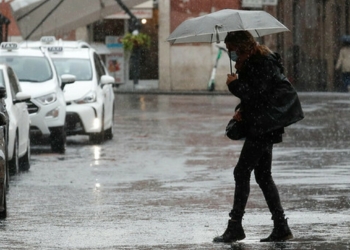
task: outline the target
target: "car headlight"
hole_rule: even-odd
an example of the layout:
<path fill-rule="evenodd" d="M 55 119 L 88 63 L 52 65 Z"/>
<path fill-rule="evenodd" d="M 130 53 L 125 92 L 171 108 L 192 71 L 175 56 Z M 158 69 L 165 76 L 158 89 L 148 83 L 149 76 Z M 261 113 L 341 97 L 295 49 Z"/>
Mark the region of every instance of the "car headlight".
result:
<path fill-rule="evenodd" d="M 57 100 L 57 95 L 55 93 L 51 93 L 51 94 L 46 95 L 36 98 L 35 99 L 41 103 L 41 104 L 46 105 L 53 103 Z"/>
<path fill-rule="evenodd" d="M 91 91 L 82 98 L 75 101 L 75 102 L 79 104 L 90 103 L 96 102 L 96 93 L 95 91 Z"/>

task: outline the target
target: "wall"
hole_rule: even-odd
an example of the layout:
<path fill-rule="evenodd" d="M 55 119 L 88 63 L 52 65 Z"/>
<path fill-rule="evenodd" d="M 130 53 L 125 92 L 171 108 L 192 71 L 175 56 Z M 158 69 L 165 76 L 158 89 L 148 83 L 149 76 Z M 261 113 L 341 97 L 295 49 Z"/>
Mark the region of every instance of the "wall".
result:
<path fill-rule="evenodd" d="M 181 1 L 183 0 L 159 0 L 159 67 L 159 86 L 160 90 L 172 91 L 185 90 L 191 90 L 195 91 L 202 90 L 206 90 L 216 58 L 218 50 L 215 44 L 194 44 L 170 45 L 166 40 L 169 35 L 180 23 L 189 18 L 195 17 L 225 8 L 239 8 L 239 1 L 225 0 L 218 1 L 204 0 L 199 1 L 195 0 Z M 230 69 L 228 55 L 223 54 L 218 66 L 216 77 L 216 90 L 226 90 L 227 88 L 225 84 L 226 76 Z M 222 42 L 220 45 L 225 46 Z"/>
<path fill-rule="evenodd" d="M 325 1 L 313 0 L 294 0 L 292 1 L 280 1 L 277 10 L 277 16 L 285 25 L 291 29 L 291 33 L 286 33 L 282 45 L 281 50 L 284 56 L 284 61 L 287 71 L 288 76 L 296 87 L 301 90 L 310 91 L 342 91 L 340 78 L 334 67 L 336 62 L 341 44 L 340 39 L 342 35 L 349 34 L 349 16 L 350 0 L 329 0 Z"/>

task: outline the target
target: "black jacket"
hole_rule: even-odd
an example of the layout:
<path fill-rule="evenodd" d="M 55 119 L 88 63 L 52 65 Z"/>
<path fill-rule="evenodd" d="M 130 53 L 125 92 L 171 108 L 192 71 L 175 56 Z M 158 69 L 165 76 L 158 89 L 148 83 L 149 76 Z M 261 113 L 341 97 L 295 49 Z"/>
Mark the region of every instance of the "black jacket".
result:
<path fill-rule="evenodd" d="M 274 142 L 279 142 L 278 139 L 284 131 L 284 127 L 303 119 L 304 116 L 297 93 L 289 81 L 283 74 L 283 69 L 279 54 L 275 53 L 267 56 L 254 55 L 246 60 L 242 68 L 238 73 L 238 79 L 232 82 L 228 86 L 230 92 L 241 100 L 240 107 L 242 114 L 242 119 L 247 122 L 248 129 L 248 133 L 247 137 L 265 138 Z"/>

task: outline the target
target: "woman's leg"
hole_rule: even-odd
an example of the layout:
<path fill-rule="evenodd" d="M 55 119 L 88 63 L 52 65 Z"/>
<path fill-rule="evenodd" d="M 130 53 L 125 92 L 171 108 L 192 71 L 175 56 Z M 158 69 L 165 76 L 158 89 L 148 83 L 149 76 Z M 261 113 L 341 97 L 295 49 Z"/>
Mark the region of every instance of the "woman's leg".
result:
<path fill-rule="evenodd" d="M 231 218 L 228 222 L 228 226 L 223 235 L 215 237 L 213 240 L 215 242 L 226 242 L 226 243 L 244 239 L 245 235 L 242 225 L 242 219 L 247 201 L 249 196 L 250 188 L 250 180 L 251 172 L 259 161 L 259 159 L 262 154 L 260 144 L 248 139 L 246 139 L 241 152 L 239 160 L 234 170 L 235 185 L 235 189 L 234 200 L 233 208 L 229 214 Z"/>
<path fill-rule="evenodd" d="M 272 152 L 273 144 L 267 143 L 263 146 L 265 149 L 263 154 L 260 159 L 259 163 L 254 170 L 256 181 L 259 185 L 262 191 L 270 211 L 272 215 L 272 219 L 277 218 L 284 219 L 284 211 L 281 204 L 278 190 L 274 182 L 271 174 L 272 160 Z"/>
<path fill-rule="evenodd" d="M 260 159 L 258 166 L 254 170 L 256 180 L 262 190 L 266 201 L 272 216 L 274 223 L 274 227 L 272 233 L 267 238 L 261 239 L 262 242 L 281 241 L 287 240 L 293 238 L 291 231 L 285 218 L 284 211 L 281 204 L 279 194 L 276 186 L 274 182 L 271 174 L 272 158 L 272 152 L 273 144 L 266 144 L 264 153 Z"/>
<path fill-rule="evenodd" d="M 246 139 L 241 152 L 239 160 L 234 170 L 235 188 L 234 197 L 233 208 L 229 215 L 232 219 L 237 220 L 242 220 L 244 212 L 246 206 L 250 191 L 250 179 L 252 170 L 255 169 L 261 160 L 260 159 L 264 156 L 267 149 L 264 142 Z"/>

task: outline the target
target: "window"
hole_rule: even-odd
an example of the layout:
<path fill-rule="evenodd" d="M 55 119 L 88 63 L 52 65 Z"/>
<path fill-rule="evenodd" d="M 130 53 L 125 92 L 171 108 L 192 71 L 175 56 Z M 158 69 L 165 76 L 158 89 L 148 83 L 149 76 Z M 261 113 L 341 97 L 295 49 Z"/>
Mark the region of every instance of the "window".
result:
<path fill-rule="evenodd" d="M 101 76 L 104 75 L 105 75 L 105 69 L 99 57 L 95 52 L 94 55 L 94 59 L 97 75 L 98 82 L 100 82 Z"/>
<path fill-rule="evenodd" d="M 8 65 L 12 68 L 18 77 L 19 81 L 36 82 L 43 82 L 49 80 L 53 78 L 53 73 L 50 66 L 48 59 L 44 57 L 39 57 L 17 56 L 5 56 L 0 58 L 0 62 Z"/>
<path fill-rule="evenodd" d="M 3 72 L 4 71 L 0 70 L 0 87 L 5 87 L 5 84 Z"/>
<path fill-rule="evenodd" d="M 86 59 L 66 58 L 53 58 L 53 62 L 57 71 L 58 75 L 69 74 L 76 76 L 76 81 L 90 81 L 92 78 L 92 69 L 91 65 L 90 60 Z"/>
<path fill-rule="evenodd" d="M 15 74 L 11 68 L 9 66 L 8 71 L 8 75 L 11 88 L 11 93 L 14 99 L 16 95 L 19 92 L 21 92 L 21 87 L 19 86 L 17 78 Z"/>

